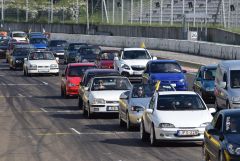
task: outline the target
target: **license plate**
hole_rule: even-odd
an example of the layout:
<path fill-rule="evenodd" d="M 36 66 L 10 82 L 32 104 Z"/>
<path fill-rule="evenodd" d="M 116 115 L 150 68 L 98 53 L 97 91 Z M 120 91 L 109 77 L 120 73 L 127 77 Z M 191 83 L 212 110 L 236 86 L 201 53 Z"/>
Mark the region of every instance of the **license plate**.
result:
<path fill-rule="evenodd" d="M 178 132 L 177 130 L 177 135 L 180 136 L 196 136 L 200 133 L 199 132 L 198 130 L 179 130 Z"/>
<path fill-rule="evenodd" d="M 176 87 L 176 84 L 170 84 L 174 87 Z"/>
<path fill-rule="evenodd" d="M 39 73 L 48 73 L 50 71 L 48 70 L 38 70 Z"/>
<path fill-rule="evenodd" d="M 64 55 L 64 53 L 56 53 L 56 55 Z"/>
<path fill-rule="evenodd" d="M 99 111 L 99 108 L 94 108 L 94 111 L 97 112 Z"/>
<path fill-rule="evenodd" d="M 118 111 L 118 107 L 116 106 L 108 106 L 107 109 L 109 111 Z"/>
<path fill-rule="evenodd" d="M 141 71 L 134 71 L 133 74 L 136 75 L 142 75 L 143 72 Z"/>

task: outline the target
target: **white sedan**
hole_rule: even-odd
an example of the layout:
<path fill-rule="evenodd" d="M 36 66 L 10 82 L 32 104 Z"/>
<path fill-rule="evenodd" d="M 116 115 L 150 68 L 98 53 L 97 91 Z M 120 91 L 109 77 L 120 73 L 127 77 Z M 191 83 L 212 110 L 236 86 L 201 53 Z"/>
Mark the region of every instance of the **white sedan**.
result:
<path fill-rule="evenodd" d="M 83 110 L 84 114 L 88 114 L 88 118 L 91 118 L 92 114 L 95 113 L 118 113 L 119 111 L 119 98 L 122 93 L 127 91 L 131 89 L 131 84 L 128 78 L 120 76 L 107 76 L 103 77 L 96 77 L 92 79 L 91 80 L 84 91 L 83 98 Z"/>
<path fill-rule="evenodd" d="M 140 128 L 141 140 L 146 141 L 150 136 L 150 141 L 151 145 L 156 145 L 157 140 L 164 141 L 203 141 L 205 128 L 212 120 L 212 116 L 211 114 L 216 112 L 214 108 L 208 108 L 204 102 L 199 95 L 194 92 L 188 91 L 168 91 L 166 92 L 159 92 L 154 94 L 149 104 L 149 107 L 145 109 L 143 116 L 141 120 Z"/>
<path fill-rule="evenodd" d="M 55 56 L 51 53 L 53 52 L 45 51 L 34 51 L 29 54 L 27 58 L 24 59 L 23 71 L 25 76 L 30 76 L 33 74 L 53 74 L 57 76 L 59 75 L 59 69 L 58 60 L 60 59 L 53 57 Z"/>

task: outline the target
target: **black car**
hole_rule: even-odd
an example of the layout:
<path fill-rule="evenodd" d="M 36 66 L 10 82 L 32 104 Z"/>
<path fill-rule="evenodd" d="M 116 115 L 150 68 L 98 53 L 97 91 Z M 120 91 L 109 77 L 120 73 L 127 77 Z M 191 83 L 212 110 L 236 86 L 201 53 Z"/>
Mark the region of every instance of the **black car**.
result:
<path fill-rule="evenodd" d="M 17 45 L 19 46 L 15 46 L 12 53 L 11 52 L 9 64 L 10 69 L 14 69 L 14 70 L 18 68 L 22 69 L 23 67 L 24 62 L 24 58 L 27 58 L 28 54 L 32 51 L 35 50 L 34 47 L 35 46 L 27 45 Z"/>
<path fill-rule="evenodd" d="M 203 153 L 204 155 L 205 161 L 239 161 L 240 159 L 240 110 L 238 109 L 232 109 L 230 110 L 223 110 L 216 114 L 211 123 L 206 128 L 204 135 Z"/>
<path fill-rule="evenodd" d="M 87 46 L 87 44 L 85 43 L 70 43 L 68 46 L 67 50 L 65 50 L 64 57 L 64 64 L 66 64 L 76 62 L 76 58 L 79 48 L 83 46 Z"/>
<path fill-rule="evenodd" d="M 193 90 L 199 94 L 203 99 L 206 103 L 213 103 L 215 102 L 214 87 L 215 78 L 217 65 L 204 65 L 199 68 L 198 73 L 197 73 L 193 83 Z"/>
<path fill-rule="evenodd" d="M 48 49 L 53 52 L 53 53 L 55 57 L 59 57 L 61 59 L 65 58 L 64 57 L 64 51 L 67 46 L 67 41 L 65 40 L 52 40 L 50 41 L 49 41 L 48 45 Z"/>
<path fill-rule="evenodd" d="M 82 46 L 78 51 L 78 53 L 76 57 L 76 62 L 95 62 L 99 53 L 100 53 L 101 49 L 96 46 Z"/>
<path fill-rule="evenodd" d="M 8 48 L 8 45 L 9 39 L 1 39 L 0 42 L 0 58 L 1 58 L 5 59 L 6 57 L 6 52 Z"/>
<path fill-rule="evenodd" d="M 92 78 L 98 76 L 120 76 L 120 73 L 117 71 L 113 69 L 90 69 L 86 70 L 82 80 L 81 80 L 78 93 L 78 100 L 79 100 L 78 104 L 79 108 L 82 108 L 83 100 L 82 102 L 82 97 L 84 92 L 84 88 L 86 87 L 88 83 L 91 79 Z"/>

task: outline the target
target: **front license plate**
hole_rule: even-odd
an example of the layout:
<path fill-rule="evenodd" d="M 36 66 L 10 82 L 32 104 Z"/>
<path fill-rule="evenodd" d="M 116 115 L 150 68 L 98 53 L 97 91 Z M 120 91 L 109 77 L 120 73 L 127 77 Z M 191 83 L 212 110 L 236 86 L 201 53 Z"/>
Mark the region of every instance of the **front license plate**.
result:
<path fill-rule="evenodd" d="M 134 71 L 133 74 L 136 75 L 142 75 L 143 72 L 142 71 L 138 72 L 140 71 Z"/>
<path fill-rule="evenodd" d="M 118 107 L 116 106 L 108 106 L 107 109 L 107 111 L 118 111 Z"/>
<path fill-rule="evenodd" d="M 198 130 L 179 130 L 178 132 L 177 130 L 177 135 L 180 136 L 196 136 L 200 133 L 199 132 Z"/>
<path fill-rule="evenodd" d="M 38 70 L 39 73 L 48 73 L 50 71 L 48 70 Z"/>

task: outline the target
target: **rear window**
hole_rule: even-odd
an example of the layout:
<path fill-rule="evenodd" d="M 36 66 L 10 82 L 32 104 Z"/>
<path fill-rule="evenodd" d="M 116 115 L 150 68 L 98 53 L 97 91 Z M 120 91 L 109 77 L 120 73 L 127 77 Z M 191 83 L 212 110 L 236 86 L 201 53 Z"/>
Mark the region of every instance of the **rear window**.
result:
<path fill-rule="evenodd" d="M 92 69 L 97 67 L 95 66 L 71 66 L 69 69 L 69 71 L 68 76 L 72 77 L 76 77 L 83 76 L 85 72 L 87 69 Z"/>

